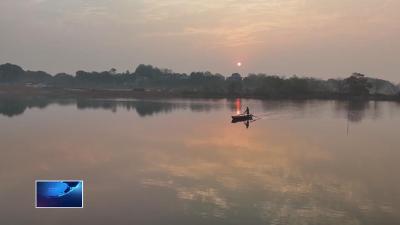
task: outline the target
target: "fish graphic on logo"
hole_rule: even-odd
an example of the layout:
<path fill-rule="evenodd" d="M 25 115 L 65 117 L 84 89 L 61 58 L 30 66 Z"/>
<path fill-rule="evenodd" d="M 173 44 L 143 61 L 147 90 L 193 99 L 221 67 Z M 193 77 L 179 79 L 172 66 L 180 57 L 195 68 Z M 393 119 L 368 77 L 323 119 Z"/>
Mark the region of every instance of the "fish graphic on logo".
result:
<path fill-rule="evenodd" d="M 38 208 L 83 208 L 83 180 L 37 180 L 36 183 L 36 199 L 35 206 Z"/>

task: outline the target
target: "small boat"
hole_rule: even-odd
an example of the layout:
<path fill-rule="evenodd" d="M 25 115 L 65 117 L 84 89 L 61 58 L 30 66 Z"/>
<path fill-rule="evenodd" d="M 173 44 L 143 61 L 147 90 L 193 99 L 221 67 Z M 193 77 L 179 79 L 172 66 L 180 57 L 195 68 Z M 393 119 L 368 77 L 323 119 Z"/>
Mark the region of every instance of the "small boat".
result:
<path fill-rule="evenodd" d="M 241 115 L 236 115 L 232 116 L 232 123 L 240 122 L 244 121 L 253 120 L 253 115 L 251 114 L 239 114 Z"/>

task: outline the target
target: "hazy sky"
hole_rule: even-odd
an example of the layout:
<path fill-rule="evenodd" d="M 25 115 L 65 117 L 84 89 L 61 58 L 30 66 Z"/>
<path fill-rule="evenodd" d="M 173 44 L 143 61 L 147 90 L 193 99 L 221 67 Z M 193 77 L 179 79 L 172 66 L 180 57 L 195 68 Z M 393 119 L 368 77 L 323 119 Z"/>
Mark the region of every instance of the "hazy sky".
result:
<path fill-rule="evenodd" d="M 237 71 L 245 74 L 249 72 L 264 72 L 270 74 L 327 77 L 342 77 L 356 71 L 399 82 L 400 48 L 400 0 L 204 0 L 200 1 L 194 0 L 0 0 L 0 63 L 11 62 L 32 70 L 44 70 L 52 73 L 61 72 L 73 73 L 77 70 L 107 70 L 115 66 L 119 71 L 132 70 L 140 63 L 150 64 L 180 72 L 198 71 L 208 70 L 226 75 Z M 243 62 L 243 66 L 239 68 L 235 65 L 239 61 Z"/>

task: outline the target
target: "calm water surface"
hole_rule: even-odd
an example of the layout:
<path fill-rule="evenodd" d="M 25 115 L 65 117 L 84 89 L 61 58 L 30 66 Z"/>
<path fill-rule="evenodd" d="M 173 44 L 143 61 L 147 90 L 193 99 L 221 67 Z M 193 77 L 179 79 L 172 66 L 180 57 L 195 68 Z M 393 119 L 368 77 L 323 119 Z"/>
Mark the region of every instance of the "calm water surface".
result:
<path fill-rule="evenodd" d="M 369 224 L 373 225 L 400 224 L 400 104 L 389 102 L 288 101 L 224 100 L 65 100 L 40 99 L 0 99 L 0 224 L 64 225 L 77 224 L 279 224 Z M 81 179 L 85 181 L 85 209 L 34 209 L 34 183 L 35 179 Z M 247 129 L 243 123 L 230 124 L 230 115 L 235 114 L 238 109 L 248 105 L 252 112 L 262 117 Z"/>

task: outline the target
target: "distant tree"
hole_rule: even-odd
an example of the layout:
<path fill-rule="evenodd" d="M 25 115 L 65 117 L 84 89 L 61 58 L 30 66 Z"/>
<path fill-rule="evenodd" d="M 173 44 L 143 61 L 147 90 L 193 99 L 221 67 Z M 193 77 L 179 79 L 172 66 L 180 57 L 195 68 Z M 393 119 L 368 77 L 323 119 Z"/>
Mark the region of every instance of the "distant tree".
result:
<path fill-rule="evenodd" d="M 133 88 L 150 89 L 166 91 L 173 93 L 180 93 L 203 94 L 209 96 L 254 96 L 268 98 L 317 97 L 340 97 L 341 95 L 358 96 L 368 96 L 370 92 L 378 97 L 383 94 L 390 96 L 398 96 L 400 99 L 400 87 L 384 80 L 368 78 L 358 72 L 345 79 L 335 79 L 323 80 L 305 77 L 300 77 L 294 76 L 287 78 L 275 75 L 259 74 L 250 74 L 244 78 L 238 73 L 234 73 L 230 76 L 226 78 L 220 74 L 214 74 L 208 71 L 202 72 L 193 72 L 189 74 L 174 72 L 168 69 L 162 69 L 149 65 L 140 64 L 133 73 L 128 71 L 119 73 L 114 67 L 107 71 L 99 72 L 95 72 L 77 71 L 75 76 L 63 73 L 58 74 L 54 76 L 42 71 L 25 71 L 19 66 L 7 63 L 0 66 L 0 83 L 9 84 L 15 84 L 40 83 L 49 84 L 60 87 L 105 88 Z"/>
<path fill-rule="evenodd" d="M 327 91 L 335 93 L 345 93 L 346 91 L 345 83 L 343 79 L 329 79 L 325 82 Z"/>
<path fill-rule="evenodd" d="M 302 78 L 298 78 L 297 76 L 293 76 L 293 77 L 284 80 L 282 88 L 281 87 L 282 94 L 289 97 L 290 96 L 297 96 L 301 95 L 302 96 L 308 93 L 308 85 L 306 79 Z"/>
<path fill-rule="evenodd" d="M 247 94 L 253 94 L 258 96 L 269 97 L 278 97 L 283 95 L 284 89 L 285 80 L 282 78 L 278 76 L 271 76 L 264 74 L 250 74 L 249 76 L 243 79 L 243 84 Z"/>
<path fill-rule="evenodd" d="M 53 77 L 49 74 L 43 71 L 26 71 L 21 79 L 23 82 L 38 83 L 46 83 L 50 82 Z"/>
<path fill-rule="evenodd" d="M 229 76 L 227 80 L 232 81 L 242 81 L 242 76 L 238 73 L 233 73 L 230 77 Z"/>
<path fill-rule="evenodd" d="M 14 83 L 18 82 L 23 83 L 46 83 L 50 82 L 53 77 L 49 74 L 43 71 L 25 71 L 20 67 L 19 66 L 7 63 L 7 64 L 0 65 L 0 82 Z"/>
<path fill-rule="evenodd" d="M 344 80 L 346 91 L 346 93 L 352 96 L 362 96 L 369 95 L 369 89 L 372 87 L 367 78 L 363 74 L 359 73 L 353 73 L 352 75 Z"/>
<path fill-rule="evenodd" d="M 74 82 L 74 77 L 71 75 L 64 73 L 59 73 L 55 75 L 52 80 L 52 84 L 56 86 L 61 86 L 65 87 L 72 86 Z"/>
<path fill-rule="evenodd" d="M 110 74 L 115 75 L 117 72 L 118 71 L 114 68 L 111 68 L 109 71 Z"/>
<path fill-rule="evenodd" d="M 371 86 L 371 88 L 369 88 L 371 94 L 378 94 L 389 95 L 393 95 L 397 94 L 398 90 L 398 89 L 395 84 L 385 80 L 374 78 L 367 78 Z"/>
<path fill-rule="evenodd" d="M 147 78 L 150 79 L 156 79 L 160 77 L 163 73 L 162 72 L 159 68 L 148 65 L 141 64 L 136 68 L 135 73 L 136 76 Z"/>
<path fill-rule="evenodd" d="M 233 95 L 237 95 L 242 93 L 243 92 L 243 88 L 242 77 L 239 73 L 234 73 L 229 77 L 228 77 L 226 81 L 227 81 L 227 89 L 229 94 Z"/>
<path fill-rule="evenodd" d="M 5 82 L 9 83 L 16 82 L 20 81 L 23 76 L 25 71 L 20 67 L 16 65 L 8 63 L 5 64 L 1 65 L 0 66 L 0 82 Z"/>

